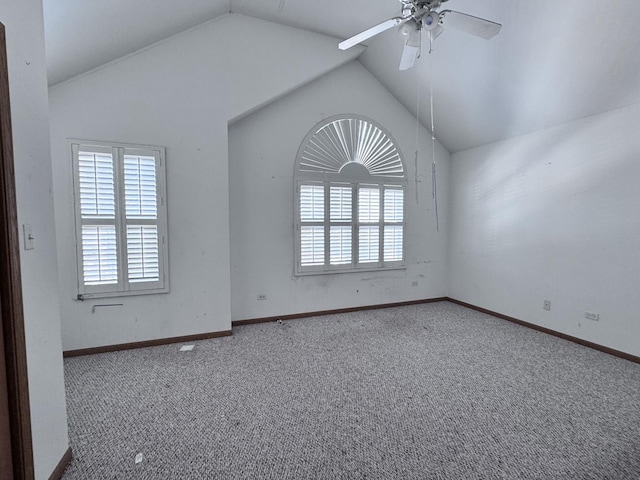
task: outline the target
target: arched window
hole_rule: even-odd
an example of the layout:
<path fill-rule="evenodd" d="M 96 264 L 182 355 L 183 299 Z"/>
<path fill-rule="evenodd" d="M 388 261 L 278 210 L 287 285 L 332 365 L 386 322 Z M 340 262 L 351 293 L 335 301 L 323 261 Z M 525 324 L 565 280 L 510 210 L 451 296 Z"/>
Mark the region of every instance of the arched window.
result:
<path fill-rule="evenodd" d="M 402 157 L 391 135 L 379 124 L 362 116 L 350 115 L 333 117 L 316 125 L 305 138 L 300 147 L 295 164 L 295 234 L 296 238 L 295 261 L 297 275 L 397 268 L 404 266 L 405 196 L 406 182 Z"/>

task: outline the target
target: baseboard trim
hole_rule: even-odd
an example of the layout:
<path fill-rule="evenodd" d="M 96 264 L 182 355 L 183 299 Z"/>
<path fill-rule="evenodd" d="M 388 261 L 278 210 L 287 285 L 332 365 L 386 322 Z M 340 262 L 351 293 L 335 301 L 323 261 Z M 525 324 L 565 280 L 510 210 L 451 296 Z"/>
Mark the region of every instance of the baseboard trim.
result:
<path fill-rule="evenodd" d="M 437 297 L 439 298 L 424 299 L 400 302 L 392 303 L 343 308 L 339 309 L 326 310 L 284 315 L 266 317 L 240 320 L 232 321 L 232 327 L 271 322 L 279 320 L 289 320 L 320 316 L 370 310 L 397 307 L 446 301 L 448 297 Z"/>
<path fill-rule="evenodd" d="M 415 300 L 409 301 L 353 307 L 265 317 L 232 321 L 232 327 L 272 322 L 279 320 L 289 320 L 320 316 L 378 309 L 398 307 L 447 301 L 483 313 L 544 333 L 585 346 L 616 357 L 640 364 L 640 357 L 607 347 L 522 320 L 449 297 L 438 297 L 436 298 Z M 232 335 L 232 330 L 152 340 L 65 351 L 63 353 L 64 358 L 125 350 L 201 340 L 223 337 Z M 71 454 L 69 450 L 69 460 Z"/>
<path fill-rule="evenodd" d="M 63 475 L 65 470 L 71 461 L 73 456 L 71 447 L 69 447 L 50 476 L 48 480 L 60 480 Z"/>
<path fill-rule="evenodd" d="M 136 342 L 103 346 L 81 349 L 63 351 L 64 358 L 103 353 L 125 350 L 149 347 L 178 343 L 197 341 L 223 337 L 232 335 L 232 330 L 227 330 L 223 331 L 174 337 Z"/>
<path fill-rule="evenodd" d="M 63 351 L 63 357 L 65 358 L 103 353 L 140 348 L 150 347 L 175 343 L 179 343 L 217 338 L 232 335 L 232 330 L 167 338 L 136 342 L 103 346 Z M 437 297 L 439 298 L 424 299 L 400 302 L 353 307 L 275 316 L 250 319 L 233 321 L 231 327 L 271 322 L 279 320 L 288 320 L 311 317 L 360 311 L 404 306 L 447 301 L 448 297 Z"/>
<path fill-rule="evenodd" d="M 573 342 L 599 351 L 604 353 L 640 364 L 640 357 L 639 357 L 582 339 L 525 321 L 467 303 L 462 301 L 447 297 L 448 301 L 476 311 L 490 315 L 531 329 Z"/>

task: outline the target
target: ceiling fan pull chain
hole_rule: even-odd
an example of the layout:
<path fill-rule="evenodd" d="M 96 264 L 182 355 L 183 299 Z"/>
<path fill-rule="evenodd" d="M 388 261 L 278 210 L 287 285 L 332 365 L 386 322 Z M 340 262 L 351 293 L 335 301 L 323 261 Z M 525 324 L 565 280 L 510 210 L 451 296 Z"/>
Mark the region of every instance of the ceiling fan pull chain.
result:
<path fill-rule="evenodd" d="M 414 163 L 415 173 L 414 178 L 415 184 L 415 188 L 416 204 L 419 205 L 419 190 L 418 186 L 419 182 L 418 177 L 419 173 L 418 166 L 419 140 L 420 122 L 420 111 L 422 91 L 421 87 L 420 82 L 417 82 L 418 93 L 417 97 L 416 120 L 415 152 Z"/>
<path fill-rule="evenodd" d="M 432 149 L 432 196 L 434 203 L 436 222 L 436 229 L 439 233 L 439 222 L 437 196 L 437 169 L 435 153 L 435 143 L 436 139 L 435 134 L 434 111 L 433 77 L 432 58 L 432 49 L 430 48 L 429 56 L 430 100 L 431 129 Z M 432 37 L 431 32 L 429 32 L 430 44 L 432 43 Z"/>
<path fill-rule="evenodd" d="M 430 55 L 433 51 L 433 31 L 431 30 L 428 31 L 429 39 L 429 53 Z"/>

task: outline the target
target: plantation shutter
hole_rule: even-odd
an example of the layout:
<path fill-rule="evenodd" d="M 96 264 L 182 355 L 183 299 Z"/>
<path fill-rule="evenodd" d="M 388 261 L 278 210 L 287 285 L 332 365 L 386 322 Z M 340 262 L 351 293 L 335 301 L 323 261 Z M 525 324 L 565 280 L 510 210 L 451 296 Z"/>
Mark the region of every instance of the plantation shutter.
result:
<path fill-rule="evenodd" d="M 331 186 L 330 189 L 330 262 L 331 265 L 350 265 L 352 262 L 352 203 L 353 189 L 350 184 L 349 186 Z"/>
<path fill-rule="evenodd" d="M 73 154 L 75 160 L 76 182 L 76 208 L 79 212 L 77 226 L 81 240 L 79 277 L 81 282 L 88 290 L 98 286 L 100 290 L 117 291 L 123 282 L 119 274 L 118 262 L 116 200 L 116 165 L 111 148 L 81 148 L 75 144 Z"/>
<path fill-rule="evenodd" d="M 103 144 L 71 143 L 74 172 L 74 186 L 76 205 L 76 231 L 78 263 L 78 294 L 81 299 L 87 296 L 113 296 L 119 294 L 148 293 L 160 293 L 168 291 L 166 272 L 167 247 L 166 242 L 166 218 L 164 200 L 163 148 L 153 149 Z"/>
<path fill-rule="evenodd" d="M 380 228 L 380 188 L 376 187 L 361 187 L 359 190 L 358 205 L 359 229 L 359 263 L 370 263 L 379 261 L 380 243 L 379 244 Z"/>
<path fill-rule="evenodd" d="M 312 275 L 322 273 L 370 271 L 403 268 L 405 258 L 405 190 L 407 182 L 401 154 L 390 134 L 374 121 L 357 115 L 340 115 L 322 121 L 311 129 L 301 144 L 296 158 L 294 178 L 295 192 L 295 275 Z"/>
<path fill-rule="evenodd" d="M 138 284 L 144 282 L 158 282 L 160 278 L 160 251 L 159 247 L 158 216 L 157 178 L 156 173 L 158 159 L 154 156 L 137 154 L 130 150 L 125 150 L 124 159 L 124 186 L 128 282 Z"/>
<path fill-rule="evenodd" d="M 384 238 L 383 242 L 384 258 L 384 262 L 399 262 L 403 260 L 404 230 L 404 192 L 402 189 L 390 188 L 385 188 L 384 195 Z"/>
<path fill-rule="evenodd" d="M 300 257 L 302 266 L 313 266 L 324 265 L 325 261 L 325 246 L 324 208 L 325 206 L 324 189 L 324 185 L 306 185 L 300 185 Z"/>

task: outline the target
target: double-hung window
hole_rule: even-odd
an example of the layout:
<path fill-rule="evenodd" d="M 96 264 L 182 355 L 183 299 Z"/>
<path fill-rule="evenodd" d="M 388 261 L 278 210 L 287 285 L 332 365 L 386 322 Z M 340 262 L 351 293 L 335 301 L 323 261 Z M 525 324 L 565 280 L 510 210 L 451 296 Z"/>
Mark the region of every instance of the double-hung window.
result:
<path fill-rule="evenodd" d="M 71 149 L 73 165 L 76 231 L 76 245 L 79 299 L 86 298 L 168 292 L 169 287 L 168 276 L 168 248 L 166 226 L 165 154 L 164 147 L 130 145 L 99 142 L 71 141 Z"/>
<path fill-rule="evenodd" d="M 295 168 L 295 234 L 296 238 L 295 271 L 297 275 L 397 268 L 404 267 L 405 209 L 405 178 L 402 158 L 390 135 L 382 127 L 371 120 L 356 116 L 339 116 L 318 124 L 307 136 L 300 147 Z"/>

